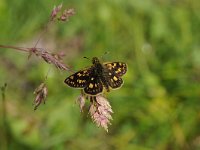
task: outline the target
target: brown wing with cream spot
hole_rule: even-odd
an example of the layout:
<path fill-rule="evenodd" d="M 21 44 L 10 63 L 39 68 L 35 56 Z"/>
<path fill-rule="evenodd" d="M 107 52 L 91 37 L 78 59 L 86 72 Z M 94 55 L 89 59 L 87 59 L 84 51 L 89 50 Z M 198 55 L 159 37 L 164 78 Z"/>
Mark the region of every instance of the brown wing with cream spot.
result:
<path fill-rule="evenodd" d="M 107 81 L 109 85 L 112 89 L 116 89 L 121 87 L 123 83 L 123 79 L 122 81 L 121 76 L 123 76 L 127 71 L 127 67 L 126 63 L 120 62 L 111 62 L 109 63 L 104 63 L 104 65 L 106 69 L 106 73 Z"/>
<path fill-rule="evenodd" d="M 82 88 L 86 87 L 88 80 L 89 82 L 89 78 L 91 71 L 90 67 L 89 69 L 82 70 L 75 73 L 71 75 L 67 78 L 66 78 L 64 82 L 69 86 L 75 88 Z"/>
<path fill-rule="evenodd" d="M 117 77 L 114 73 L 108 72 L 107 81 L 109 85 L 112 89 L 116 89 L 121 87 L 123 83 L 123 81 L 121 77 Z"/>
<path fill-rule="evenodd" d="M 106 68 L 110 71 L 108 72 L 113 72 L 111 73 L 118 77 L 120 77 L 124 75 L 127 71 L 127 64 L 122 62 L 111 62 L 109 63 L 104 63 L 105 68 Z"/>
<path fill-rule="evenodd" d="M 86 94 L 93 95 L 97 95 L 101 93 L 102 93 L 103 89 L 103 86 L 101 81 L 99 77 L 91 74 L 91 75 L 86 87 L 85 86 L 84 91 Z"/>

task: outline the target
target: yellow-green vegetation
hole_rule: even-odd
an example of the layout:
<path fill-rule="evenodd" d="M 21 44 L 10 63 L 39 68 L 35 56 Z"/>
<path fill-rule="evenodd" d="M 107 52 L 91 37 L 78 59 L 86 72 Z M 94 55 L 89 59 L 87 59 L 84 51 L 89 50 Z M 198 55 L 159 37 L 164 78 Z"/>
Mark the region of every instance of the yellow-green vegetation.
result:
<path fill-rule="evenodd" d="M 0 49 L 0 87 L 7 83 L 5 91 L 5 99 L 0 98 L 0 149 L 5 150 L 42 149 L 55 150 L 91 150 L 95 149 L 108 150 L 114 149 L 119 150 L 200 150 L 200 0 L 106 0 L 98 1 L 86 0 L 82 1 L 74 0 L 63 1 L 63 7 L 74 8 L 77 13 L 67 22 L 58 22 L 50 26 L 38 45 L 50 51 L 64 51 L 66 55 L 63 61 L 77 71 L 86 66 L 90 66 L 91 62 L 82 58 L 85 56 L 91 58 L 98 57 L 103 61 L 120 61 L 128 63 L 128 72 L 123 76 L 124 84 L 121 89 L 109 93 L 108 98 L 114 112 L 112 124 L 108 133 L 95 125 L 87 115 L 87 106 L 84 113 L 80 113 L 75 101 L 79 95 L 80 91 L 69 88 L 63 82 L 71 73 L 57 69 L 34 56 L 27 60 L 28 54 L 10 49 Z M 48 20 L 53 6 L 59 4 L 59 1 L 45 0 L 0 0 L 0 44 L 29 47 L 33 47 Z M 34 90 L 44 79 L 50 67 L 51 68 L 46 82 L 48 93 L 45 105 L 41 105 L 36 111 L 33 110 Z M 7 110 L 3 116 L 2 110 Z M 110 53 L 103 56 L 104 52 Z"/>

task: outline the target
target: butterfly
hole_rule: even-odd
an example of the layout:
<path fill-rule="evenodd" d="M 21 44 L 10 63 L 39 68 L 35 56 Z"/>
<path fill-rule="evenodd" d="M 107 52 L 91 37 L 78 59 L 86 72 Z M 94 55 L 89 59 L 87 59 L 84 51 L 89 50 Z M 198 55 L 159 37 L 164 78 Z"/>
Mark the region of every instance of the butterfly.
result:
<path fill-rule="evenodd" d="M 123 83 L 123 81 L 121 77 L 127 72 L 127 64 L 122 62 L 116 62 L 100 63 L 99 59 L 97 57 L 93 57 L 92 60 L 92 66 L 85 69 L 79 71 L 73 74 L 66 78 L 64 82 L 70 87 L 74 88 L 78 88 L 83 89 L 83 92 L 88 95 L 94 96 L 100 94 L 105 90 L 109 93 L 110 89 L 117 89 L 121 87 Z"/>

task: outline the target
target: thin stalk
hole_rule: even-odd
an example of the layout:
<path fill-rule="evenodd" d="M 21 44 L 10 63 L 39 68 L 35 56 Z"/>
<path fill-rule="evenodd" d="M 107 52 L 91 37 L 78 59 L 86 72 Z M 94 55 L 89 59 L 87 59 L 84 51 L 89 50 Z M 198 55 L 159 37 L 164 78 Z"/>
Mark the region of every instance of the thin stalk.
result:
<path fill-rule="evenodd" d="M 17 50 L 21 51 L 28 52 L 32 49 L 31 48 L 27 48 L 21 47 L 12 46 L 0 45 L 0 48 L 8 48 Z"/>
<path fill-rule="evenodd" d="M 2 131 L 2 149 L 7 150 L 8 148 L 8 139 L 7 135 L 8 137 L 7 132 L 7 124 L 6 117 L 7 119 L 6 114 L 6 104 L 5 100 L 6 102 L 5 92 L 7 84 L 5 82 L 4 86 L 1 87 L 2 97 L 2 120 L 3 124 Z"/>

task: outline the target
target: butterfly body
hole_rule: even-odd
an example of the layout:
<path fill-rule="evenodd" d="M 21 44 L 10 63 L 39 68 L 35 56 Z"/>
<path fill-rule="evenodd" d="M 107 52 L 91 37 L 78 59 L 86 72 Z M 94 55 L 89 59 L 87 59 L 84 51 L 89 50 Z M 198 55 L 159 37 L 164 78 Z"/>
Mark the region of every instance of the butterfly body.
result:
<path fill-rule="evenodd" d="M 102 65 L 97 57 L 94 57 L 92 60 L 93 65 L 90 67 L 86 69 L 79 71 L 65 79 L 65 83 L 69 86 L 75 88 L 79 88 L 83 89 L 84 93 L 90 95 L 97 95 L 103 92 L 103 90 L 105 90 L 109 93 L 110 89 L 115 89 L 119 88 L 123 84 L 123 80 L 121 78 L 122 75 L 126 73 L 127 69 L 127 65 L 125 63 L 121 62 L 119 62 L 103 63 Z"/>

